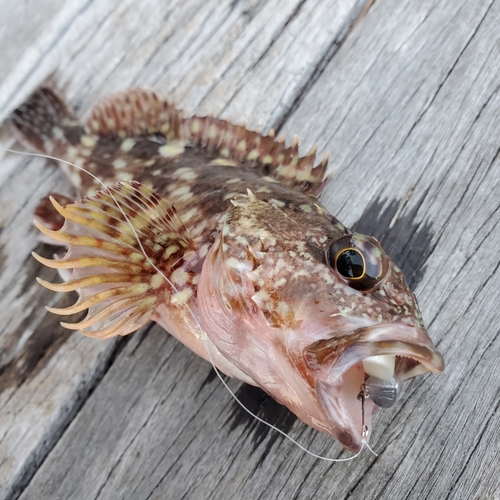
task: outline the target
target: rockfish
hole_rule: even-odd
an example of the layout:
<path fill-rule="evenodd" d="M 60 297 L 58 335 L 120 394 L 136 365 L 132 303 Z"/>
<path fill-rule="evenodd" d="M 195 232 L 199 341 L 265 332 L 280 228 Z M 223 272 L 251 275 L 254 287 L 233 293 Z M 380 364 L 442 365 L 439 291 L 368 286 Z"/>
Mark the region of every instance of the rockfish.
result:
<path fill-rule="evenodd" d="M 17 136 L 30 148 L 83 168 L 110 187 L 104 190 L 95 178 L 67 163 L 61 165 L 82 199 L 73 203 L 61 194 L 41 201 L 35 221 L 46 240 L 68 247 L 63 259 L 50 260 L 34 255 L 44 265 L 64 271 L 70 279 L 59 285 L 40 280 L 41 285 L 57 292 L 78 291 L 79 298 L 75 305 L 64 309 L 48 308 L 61 316 L 88 310 L 84 320 L 63 326 L 100 339 L 132 333 L 151 319 L 225 374 L 260 387 L 311 426 L 338 439 L 349 450 L 358 451 L 369 433 L 372 417 L 379 408 L 395 404 L 402 381 L 426 372 L 440 373 L 445 367 L 425 328 L 415 296 L 411 292 L 400 269 L 390 260 L 376 239 L 350 231 L 317 200 L 326 183 L 327 158 L 315 164 L 315 148 L 300 158 L 296 138 L 289 147 L 272 133 L 264 135 L 213 117 L 186 117 L 157 92 L 138 88 L 112 95 L 93 108 L 87 121 L 82 125 L 56 91 L 46 87 L 38 90 L 9 117 Z"/>

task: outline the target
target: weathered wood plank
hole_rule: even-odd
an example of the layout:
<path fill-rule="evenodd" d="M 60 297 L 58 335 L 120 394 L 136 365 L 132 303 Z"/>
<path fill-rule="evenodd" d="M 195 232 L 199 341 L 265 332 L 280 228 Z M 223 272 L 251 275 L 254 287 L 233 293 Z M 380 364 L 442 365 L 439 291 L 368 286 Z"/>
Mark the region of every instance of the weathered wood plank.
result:
<path fill-rule="evenodd" d="M 448 364 L 446 374 L 414 381 L 408 386 L 398 407 L 379 416 L 371 445 L 381 454 L 377 459 L 367 454 L 352 463 L 331 465 L 311 460 L 291 445 L 244 420 L 218 381 L 205 382 L 210 368 L 154 326 L 144 338 L 136 337 L 118 357 L 28 486 L 21 498 L 235 498 L 497 498 L 500 487 L 498 419 L 499 332 L 497 306 L 499 295 L 498 233 L 500 188 L 498 93 L 500 81 L 498 51 L 499 4 L 490 2 L 406 2 L 378 0 L 352 33 L 296 109 L 290 104 L 273 116 L 273 105 L 256 125 L 278 124 L 289 111 L 294 112 L 282 128 L 332 151 L 333 182 L 324 196 L 327 204 L 345 223 L 374 228 L 397 261 L 410 272 L 433 337 L 437 340 Z M 296 422 L 290 432 L 317 451 L 336 454 L 340 446 Z M 82 91 L 85 109 L 92 100 L 92 91 Z M 211 94 L 192 106 L 210 107 Z M 246 93 L 245 86 L 236 99 L 244 102 Z"/>
<path fill-rule="evenodd" d="M 34 7 L 28 2 L 18 4 L 2 3 L 4 17 L 23 24 L 17 39 L 11 34 L 18 31 L 14 21 L 2 34 L 2 39 L 19 41 L 2 61 L 9 72 L 3 72 L 0 81 L 0 119 L 4 117 L 36 87 L 48 78 L 64 90 L 70 100 L 84 112 L 101 96 L 130 85 L 153 84 L 173 94 L 177 102 L 189 111 L 220 113 L 237 121 L 245 120 L 254 127 L 264 126 L 271 116 L 279 117 L 286 114 L 315 73 L 331 58 L 341 40 L 365 5 L 363 1 L 336 2 L 308 1 L 265 2 L 252 1 L 228 2 L 191 0 L 186 2 L 102 2 L 70 0 L 47 4 L 46 14 L 55 16 L 37 19 L 31 30 L 25 28 Z M 37 233 L 31 226 L 32 213 L 39 199 L 53 190 L 69 192 L 70 188 L 59 172 L 38 159 L 28 159 L 7 154 L 3 156 L 0 177 L 1 222 L 0 247 L 1 264 L 0 289 L 0 308 L 2 312 L 0 378 L 0 498 L 15 498 L 95 387 L 121 347 L 116 342 L 96 343 L 61 331 L 58 318 L 45 314 L 44 305 L 54 305 L 60 298 L 41 289 L 34 281 L 35 276 L 45 272 L 28 254 L 37 246 Z M 9 131 L 4 127 L 1 139 L 3 148 L 13 144 Z M 38 246 L 37 251 L 50 255 L 51 248 Z M 257 96 L 250 93 L 260 88 Z"/>

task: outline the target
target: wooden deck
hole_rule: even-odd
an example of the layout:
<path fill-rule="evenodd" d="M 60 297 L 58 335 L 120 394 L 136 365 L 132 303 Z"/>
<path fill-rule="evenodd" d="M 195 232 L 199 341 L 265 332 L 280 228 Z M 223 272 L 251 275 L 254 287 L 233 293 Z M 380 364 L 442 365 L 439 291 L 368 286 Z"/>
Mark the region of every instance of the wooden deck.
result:
<path fill-rule="evenodd" d="M 275 128 L 289 138 L 298 133 L 304 153 L 313 142 L 331 152 L 330 169 L 334 176 L 322 200 L 342 222 L 381 238 L 388 253 L 402 266 L 418 297 L 429 331 L 448 364 L 444 374 L 417 378 L 407 385 L 399 405 L 378 414 L 371 443 L 378 457 L 366 452 L 352 462 L 331 464 L 314 459 L 246 415 L 217 380 L 210 366 L 153 324 L 124 339 L 100 342 L 64 330 L 44 306 L 71 300 L 40 288 L 34 277 L 55 278 L 29 255 L 32 250 L 49 257 L 53 249 L 39 243 L 30 220 L 38 199 L 52 191 L 72 192 L 54 163 L 4 152 L 6 147 L 20 148 L 5 125 L 0 130 L 0 499 L 375 499 L 500 499 L 500 266 L 500 0 L 266 0 L 43 0 L 39 2 L 0 0 L 0 121 L 34 89 L 48 79 L 56 84 L 83 116 L 100 97 L 129 86 L 150 85 L 169 93 L 178 105 L 189 112 L 217 115 L 256 128 Z M 349 457 L 335 441 L 307 427 L 260 391 L 233 380 L 229 382 L 246 405 L 314 451 L 334 457 Z"/>

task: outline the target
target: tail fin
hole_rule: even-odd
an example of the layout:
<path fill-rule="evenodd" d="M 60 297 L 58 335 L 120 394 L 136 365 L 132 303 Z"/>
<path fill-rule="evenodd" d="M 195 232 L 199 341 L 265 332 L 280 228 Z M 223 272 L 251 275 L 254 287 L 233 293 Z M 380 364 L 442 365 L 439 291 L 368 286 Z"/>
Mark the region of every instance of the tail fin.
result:
<path fill-rule="evenodd" d="M 84 130 L 63 99 L 55 90 L 48 87 L 41 87 L 31 95 L 29 99 L 14 111 L 9 118 L 10 123 L 19 139 L 29 147 L 43 153 L 61 157 L 66 148 L 79 142 Z"/>

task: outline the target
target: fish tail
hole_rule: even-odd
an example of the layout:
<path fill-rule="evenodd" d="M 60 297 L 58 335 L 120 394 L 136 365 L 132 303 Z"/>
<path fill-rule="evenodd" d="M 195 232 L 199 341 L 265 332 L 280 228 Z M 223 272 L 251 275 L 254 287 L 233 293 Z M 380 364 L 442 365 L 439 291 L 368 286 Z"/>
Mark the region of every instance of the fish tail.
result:
<path fill-rule="evenodd" d="M 62 157 L 69 146 L 78 144 L 84 132 L 84 128 L 80 124 L 64 100 L 54 89 L 47 87 L 41 87 L 32 94 L 23 104 L 13 111 L 9 118 L 10 123 L 17 137 L 28 147 L 45 154 Z"/>

